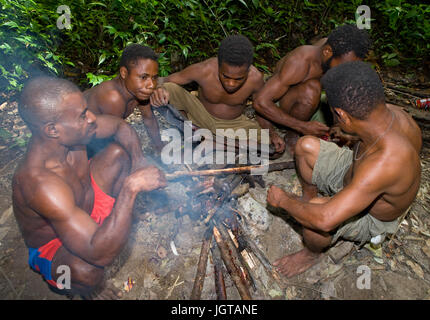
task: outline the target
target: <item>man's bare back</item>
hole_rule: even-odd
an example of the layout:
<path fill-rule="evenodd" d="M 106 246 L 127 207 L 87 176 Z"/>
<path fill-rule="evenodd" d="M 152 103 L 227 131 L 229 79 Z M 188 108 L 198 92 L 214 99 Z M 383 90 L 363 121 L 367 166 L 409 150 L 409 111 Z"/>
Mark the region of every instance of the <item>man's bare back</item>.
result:
<path fill-rule="evenodd" d="M 351 62 L 333 69 L 324 76 L 323 81 L 332 111 L 342 130 L 349 134 L 355 135 L 360 139 L 353 151 L 339 148 L 333 143 L 328 143 L 311 136 L 302 137 L 296 145 L 296 164 L 303 190 L 303 198 L 299 200 L 277 187 L 271 187 L 268 193 L 268 201 L 271 205 L 285 208 L 303 227 L 303 234 L 306 245 L 304 249 L 292 255 L 283 257 L 276 262 L 282 273 L 291 276 L 304 271 L 316 262 L 320 252 L 329 246 L 340 237 L 363 243 L 380 234 L 393 233 L 399 222 L 397 218 L 403 214 L 415 199 L 420 183 L 421 164 L 419 154 L 422 143 L 421 131 L 411 117 L 398 106 L 388 105 L 384 102 L 384 89 L 377 74 L 364 62 Z M 317 197 L 318 190 L 325 190 L 331 197 Z M 344 169 L 349 169 L 343 176 Z"/>

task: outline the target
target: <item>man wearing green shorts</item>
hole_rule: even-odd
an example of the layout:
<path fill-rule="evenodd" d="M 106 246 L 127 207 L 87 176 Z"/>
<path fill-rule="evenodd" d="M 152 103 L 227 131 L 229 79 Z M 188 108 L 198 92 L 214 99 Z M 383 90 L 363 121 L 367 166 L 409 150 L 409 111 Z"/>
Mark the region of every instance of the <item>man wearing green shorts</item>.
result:
<path fill-rule="evenodd" d="M 422 145 L 421 131 L 412 118 L 399 107 L 385 104 L 384 89 L 375 71 L 366 63 L 358 61 L 342 64 L 330 70 L 322 79 L 322 84 L 326 91 L 329 105 L 341 129 L 348 134 L 354 135 L 360 139 L 351 151 L 313 136 L 305 136 L 299 139 L 295 149 L 296 166 L 303 190 L 303 195 L 300 199 L 274 186 L 269 189 L 267 200 L 272 206 L 283 208 L 303 226 L 304 249 L 275 261 L 275 265 L 281 273 L 290 277 L 305 271 L 319 260 L 320 254 L 340 238 L 364 244 L 374 237 L 394 233 L 401 217 L 414 200 L 419 189 L 421 168 L 419 153 Z M 318 191 L 328 197 L 317 197 Z"/>

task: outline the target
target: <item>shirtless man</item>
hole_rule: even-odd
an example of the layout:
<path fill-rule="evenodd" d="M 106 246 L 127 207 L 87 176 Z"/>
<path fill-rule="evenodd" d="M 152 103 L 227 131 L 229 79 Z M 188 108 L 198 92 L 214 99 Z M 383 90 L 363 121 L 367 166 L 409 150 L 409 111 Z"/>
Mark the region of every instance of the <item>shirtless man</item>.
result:
<path fill-rule="evenodd" d="M 157 168 L 146 165 L 137 134 L 128 124 L 118 117 L 103 115 L 96 116 L 87 108 L 87 104 L 80 90 L 72 83 L 62 79 L 44 77 L 31 80 L 23 90 L 19 106 L 19 113 L 33 133 L 24 159 L 15 172 L 13 179 L 13 201 L 14 213 L 26 244 L 29 248 L 29 263 L 32 268 L 42 274 L 47 282 L 54 288 L 73 294 L 80 294 L 88 298 L 96 289 L 100 290 L 99 298 L 114 298 L 114 288 L 103 287 L 104 267 L 109 265 L 120 252 L 127 241 L 131 223 L 133 206 L 137 194 L 141 191 L 149 191 L 165 186 L 165 177 Z M 89 162 L 85 145 L 94 137 L 103 138 L 113 136 L 115 141 L 97 154 Z M 57 274 L 58 266 L 66 266 L 70 269 L 71 279 L 71 288 L 62 287 L 67 281 L 57 283 L 58 278 L 62 273 Z"/>
<path fill-rule="evenodd" d="M 217 129 L 231 129 L 245 128 L 249 134 L 249 129 L 269 129 L 270 141 L 275 148 L 276 153 L 282 154 L 285 149 L 285 143 L 274 130 L 270 122 L 257 115 L 257 122 L 250 119 L 243 114 L 248 99 L 255 96 L 256 92 L 264 86 L 263 74 L 252 65 L 253 57 L 253 46 L 247 38 L 241 35 L 235 35 L 225 38 L 220 44 L 218 56 L 190 66 L 179 72 L 172 74 L 165 78 L 160 80 L 164 89 L 155 90 L 153 97 L 154 105 L 159 106 L 169 102 L 179 110 L 198 127 L 206 128 L 215 134 Z M 197 98 L 181 87 L 194 81 L 199 85 Z"/>
<path fill-rule="evenodd" d="M 85 91 L 84 95 L 87 101 L 89 110 L 96 114 L 104 114 L 116 116 L 125 119 L 138 107 L 142 115 L 144 124 L 157 152 L 161 152 L 163 145 L 161 141 L 158 124 L 156 119 L 153 114 L 150 106 L 151 96 L 157 86 L 158 70 L 158 57 L 151 48 L 137 44 L 132 44 L 125 48 L 121 57 L 120 64 L 119 75 L 113 79 L 102 83 L 92 88 Z M 104 147 L 109 141 L 94 141 L 89 146 L 92 155 Z"/>
<path fill-rule="evenodd" d="M 320 253 L 341 238 L 363 244 L 381 234 L 382 240 L 386 234 L 394 234 L 399 223 L 399 218 L 408 208 L 414 200 L 419 189 L 421 168 L 419 153 L 422 145 L 421 131 L 411 117 L 399 107 L 385 104 L 384 89 L 375 71 L 366 63 L 357 61 L 343 64 L 329 71 L 322 79 L 322 84 L 327 94 L 329 105 L 342 130 L 347 133 L 357 135 L 360 139 L 353 151 L 348 148 L 342 148 L 313 136 L 305 136 L 299 139 L 295 149 L 296 165 L 303 189 L 303 197 L 300 199 L 274 186 L 269 189 L 267 200 L 272 206 L 283 208 L 303 226 L 304 249 L 294 254 L 283 257 L 274 263 L 280 272 L 289 277 L 305 271 L 319 260 Z M 331 197 L 317 197 L 318 190 Z"/>
<path fill-rule="evenodd" d="M 309 121 L 316 110 L 320 101 L 321 89 L 320 78 L 328 69 L 349 61 L 362 60 L 366 55 L 370 45 L 370 41 L 367 32 L 359 29 L 353 25 L 343 25 L 334 30 L 327 38 L 323 38 L 314 45 L 303 45 L 290 52 L 278 62 L 273 75 L 266 83 L 263 89 L 258 93 L 254 102 L 254 108 L 264 117 L 276 123 L 290 128 L 285 136 L 288 150 L 293 155 L 295 144 L 300 134 L 320 136 L 326 134 L 329 128 L 325 125 L 317 121 Z M 274 103 L 278 101 L 280 108 Z"/>

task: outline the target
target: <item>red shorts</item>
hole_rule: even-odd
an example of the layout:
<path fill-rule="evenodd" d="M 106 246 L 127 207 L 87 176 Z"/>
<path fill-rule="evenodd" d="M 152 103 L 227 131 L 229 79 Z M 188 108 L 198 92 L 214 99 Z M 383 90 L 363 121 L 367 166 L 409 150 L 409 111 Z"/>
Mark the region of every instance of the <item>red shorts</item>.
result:
<path fill-rule="evenodd" d="M 56 282 L 52 279 L 51 270 L 52 259 L 57 251 L 62 245 L 62 243 L 59 238 L 55 238 L 43 246 L 37 249 L 33 248 L 29 248 L 29 265 L 35 270 L 41 273 L 49 284 L 58 288 Z M 91 182 L 94 193 L 94 203 L 92 212 L 90 216 L 97 224 L 101 225 L 105 219 L 109 216 L 112 211 L 116 199 L 108 195 L 103 192 L 96 183 L 91 174 Z"/>

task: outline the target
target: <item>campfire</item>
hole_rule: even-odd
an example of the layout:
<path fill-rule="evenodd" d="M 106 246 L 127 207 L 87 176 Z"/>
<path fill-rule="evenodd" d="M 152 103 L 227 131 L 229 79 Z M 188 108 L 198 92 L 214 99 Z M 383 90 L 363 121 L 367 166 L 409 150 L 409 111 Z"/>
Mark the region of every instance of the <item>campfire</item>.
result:
<path fill-rule="evenodd" d="M 174 210 L 177 218 L 187 214 L 193 220 L 199 220 L 205 223 L 206 231 L 203 237 L 197 270 L 190 299 L 195 300 L 200 299 L 206 274 L 209 252 L 211 253 L 214 266 L 215 284 L 215 291 L 219 300 L 225 300 L 227 297 L 224 279 L 226 270 L 243 300 L 252 300 L 252 293 L 258 290 L 253 273 L 258 261 L 266 269 L 267 273 L 276 283 L 280 284 L 280 277 L 264 254 L 253 241 L 243 228 L 244 218 L 237 208 L 237 198 L 246 193 L 249 187 L 253 187 L 257 184 L 264 188 L 265 184 L 261 176 L 252 175 L 248 174 L 258 166 L 238 166 L 219 169 L 177 171 L 165 175 L 169 181 L 179 181 L 186 186 L 187 202 L 179 206 L 171 204 L 157 210 L 157 214 Z M 294 161 L 273 163 L 268 166 L 268 171 L 275 171 L 294 168 Z"/>

